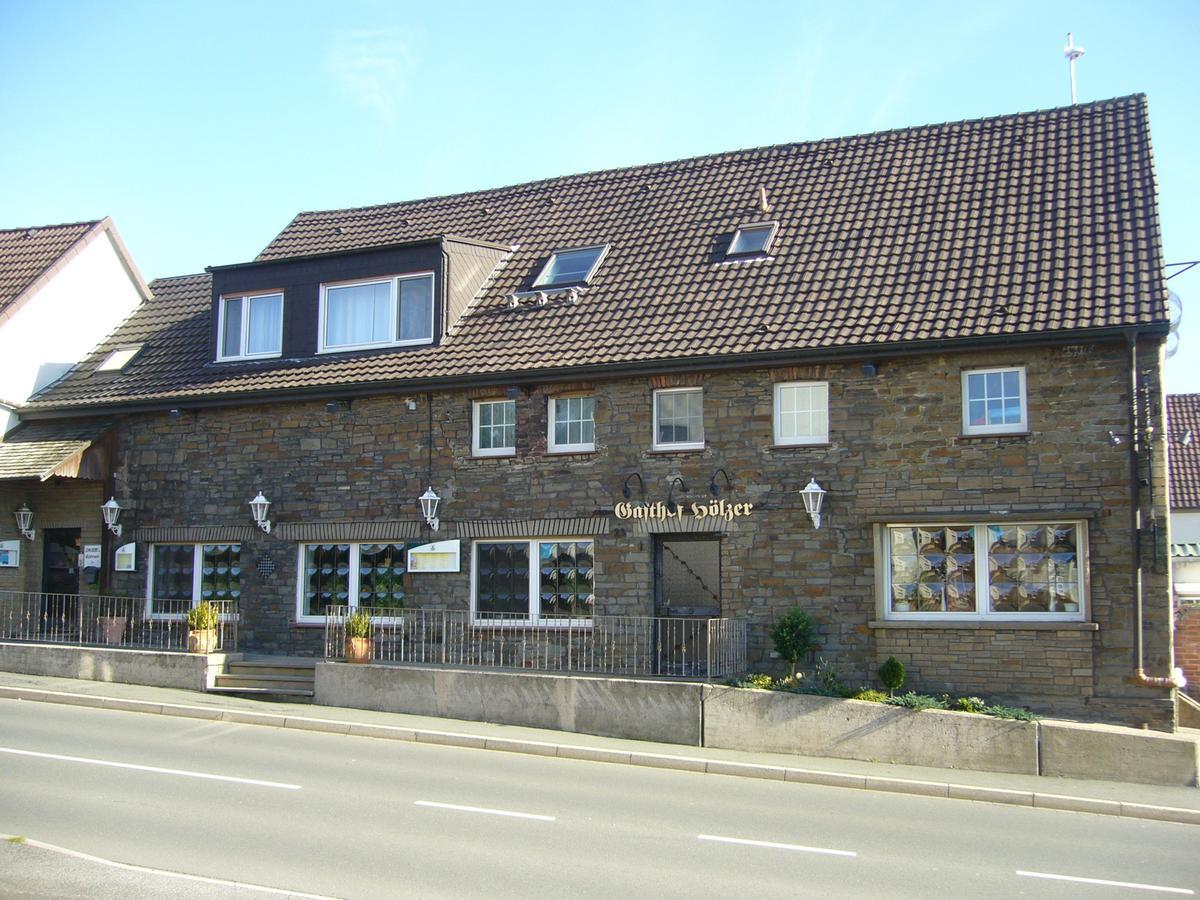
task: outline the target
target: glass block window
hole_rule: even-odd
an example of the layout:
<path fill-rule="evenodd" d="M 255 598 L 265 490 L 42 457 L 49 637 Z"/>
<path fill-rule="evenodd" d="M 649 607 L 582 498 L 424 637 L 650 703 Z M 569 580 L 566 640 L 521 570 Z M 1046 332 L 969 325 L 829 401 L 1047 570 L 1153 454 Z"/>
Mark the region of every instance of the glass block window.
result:
<path fill-rule="evenodd" d="M 544 618 L 591 618 L 594 599 L 592 542 L 566 541 L 561 542 L 540 542 L 539 547 L 540 569 L 540 615 Z"/>
<path fill-rule="evenodd" d="M 703 414 L 703 392 L 701 388 L 660 389 L 654 393 L 654 449 L 702 449 L 704 445 Z"/>
<path fill-rule="evenodd" d="M 241 595 L 240 544 L 161 544 L 152 546 L 148 590 L 148 608 L 151 615 L 182 615 L 193 606 L 205 601 L 221 604 L 237 603 Z"/>
<path fill-rule="evenodd" d="M 553 452 L 590 451 L 595 450 L 595 432 L 594 419 L 595 399 L 589 396 L 553 398 L 550 401 L 550 425 L 548 439 L 548 449 Z"/>
<path fill-rule="evenodd" d="M 1027 431 L 1025 372 L 1023 368 L 1006 368 L 968 371 L 962 373 L 963 409 L 963 434 L 983 434 Z"/>
<path fill-rule="evenodd" d="M 890 618 L 916 614 L 997 619 L 1036 616 L 1082 619 L 1084 607 L 1083 567 L 1080 561 L 1081 522 L 1058 523 L 1010 523 L 889 526 L 885 531 L 887 548 L 887 582 L 886 611 Z"/>
<path fill-rule="evenodd" d="M 566 539 L 554 540 L 481 541 L 475 543 L 473 553 L 473 612 L 477 621 L 484 623 L 496 620 L 551 623 L 568 618 L 590 620 L 594 604 L 594 577 L 593 544 L 592 540 Z"/>
<path fill-rule="evenodd" d="M 301 616 L 324 616 L 327 606 L 351 605 L 350 575 L 351 571 L 351 544 L 316 544 L 303 547 L 303 569 L 301 583 L 302 595 Z"/>
<path fill-rule="evenodd" d="M 533 287 L 538 288 L 577 284 L 585 284 L 590 281 L 603 258 L 608 248 L 604 245 L 570 250 L 561 250 L 554 252 L 535 280 Z"/>
<path fill-rule="evenodd" d="M 829 438 L 828 415 L 828 384 L 823 382 L 776 383 L 774 391 L 774 442 L 778 445 L 797 445 L 827 442 Z"/>
<path fill-rule="evenodd" d="M 200 590 L 200 600 L 218 603 L 225 603 L 239 600 L 241 593 L 240 545 L 236 544 L 201 545 Z"/>
<path fill-rule="evenodd" d="M 404 607 L 405 593 L 406 557 L 407 547 L 402 544 L 362 544 L 358 546 L 359 560 L 358 566 L 359 580 L 357 591 L 357 606 L 399 609 Z"/>
<path fill-rule="evenodd" d="M 301 545 L 301 572 L 296 619 L 303 622 L 321 622 L 330 606 L 399 610 L 404 609 L 407 590 L 407 570 L 406 559 L 409 545 L 402 543 L 359 543 L 345 542 Z"/>
<path fill-rule="evenodd" d="M 530 593 L 530 567 L 529 542 L 507 542 L 503 543 L 481 543 L 476 545 L 476 614 L 482 618 L 531 618 Z"/>
<path fill-rule="evenodd" d="M 515 400 L 474 401 L 473 454 L 479 456 L 515 455 L 516 435 L 516 408 Z"/>

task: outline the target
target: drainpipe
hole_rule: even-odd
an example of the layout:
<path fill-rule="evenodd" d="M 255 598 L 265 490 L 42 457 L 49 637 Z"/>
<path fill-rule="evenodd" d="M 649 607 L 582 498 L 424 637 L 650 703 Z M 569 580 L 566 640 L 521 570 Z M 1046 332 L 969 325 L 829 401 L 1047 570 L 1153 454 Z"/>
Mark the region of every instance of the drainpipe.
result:
<path fill-rule="evenodd" d="M 1139 457 L 1142 433 L 1139 429 L 1139 396 L 1137 350 L 1137 329 L 1132 329 L 1128 335 L 1129 351 L 1129 375 L 1130 403 L 1129 412 L 1131 504 L 1131 529 L 1133 536 L 1133 556 L 1135 611 L 1135 662 L 1133 682 L 1142 686 L 1166 689 L 1183 688 L 1187 683 L 1180 667 L 1173 668 L 1169 676 L 1152 676 L 1145 674 L 1144 659 L 1143 589 L 1142 543 Z M 1145 431 L 1147 451 L 1153 453 L 1153 432 L 1150 426 L 1150 402 L 1147 395 L 1144 414 L 1147 424 Z M 1149 486 L 1152 497 L 1154 488 L 1152 480 Z"/>

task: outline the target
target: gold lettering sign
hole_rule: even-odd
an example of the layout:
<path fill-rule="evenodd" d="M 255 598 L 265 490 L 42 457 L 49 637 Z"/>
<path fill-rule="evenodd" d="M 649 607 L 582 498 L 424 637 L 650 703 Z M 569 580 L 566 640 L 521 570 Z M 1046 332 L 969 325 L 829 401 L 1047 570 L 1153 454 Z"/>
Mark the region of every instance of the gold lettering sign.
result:
<path fill-rule="evenodd" d="M 686 510 L 698 521 L 709 519 L 729 521 L 750 515 L 754 507 L 753 503 L 731 503 L 723 499 L 697 503 L 692 503 L 686 507 L 682 504 L 677 505 L 674 512 L 669 511 L 666 504 L 661 501 L 653 503 L 639 503 L 619 502 L 614 505 L 614 513 L 618 519 L 651 520 L 664 521 L 671 518 L 682 519 Z"/>

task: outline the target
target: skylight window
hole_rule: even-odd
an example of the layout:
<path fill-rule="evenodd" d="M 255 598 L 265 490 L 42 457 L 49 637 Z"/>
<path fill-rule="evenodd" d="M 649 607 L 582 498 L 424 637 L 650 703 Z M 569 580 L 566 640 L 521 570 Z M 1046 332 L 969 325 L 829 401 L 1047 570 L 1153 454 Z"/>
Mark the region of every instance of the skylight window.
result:
<path fill-rule="evenodd" d="M 768 251 L 778 227 L 777 221 L 767 223 L 758 223 L 742 226 L 738 228 L 727 252 L 726 256 L 742 256 L 759 253 L 764 253 Z"/>
<path fill-rule="evenodd" d="M 533 283 L 535 288 L 542 288 L 566 285 L 585 284 L 589 281 L 607 252 L 607 245 L 556 251 Z"/>
<path fill-rule="evenodd" d="M 127 348 L 116 350 L 110 353 L 100 365 L 96 369 L 97 372 L 118 372 L 123 370 L 141 350 L 141 346 Z"/>

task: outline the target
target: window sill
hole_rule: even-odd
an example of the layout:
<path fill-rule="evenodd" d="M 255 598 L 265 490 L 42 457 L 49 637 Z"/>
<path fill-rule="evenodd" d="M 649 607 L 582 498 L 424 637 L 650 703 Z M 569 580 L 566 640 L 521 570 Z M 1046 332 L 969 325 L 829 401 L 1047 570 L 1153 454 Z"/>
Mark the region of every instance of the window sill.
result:
<path fill-rule="evenodd" d="M 470 458 L 478 460 L 499 459 L 514 458 L 517 454 L 515 449 L 514 449 L 502 452 L 488 453 L 473 452 Z"/>
<path fill-rule="evenodd" d="M 703 452 L 708 448 L 705 446 L 696 446 L 692 447 L 687 447 L 671 448 L 657 447 L 644 451 L 649 455 L 699 454 Z"/>
<path fill-rule="evenodd" d="M 950 621 L 942 619 L 924 619 L 880 620 L 868 621 L 867 626 L 873 629 L 959 629 L 1011 631 L 1020 630 L 1059 631 L 1064 630 L 1096 632 L 1100 630 L 1098 624 L 1093 622 L 1032 620 L 1006 621 L 972 619 L 968 621 Z"/>
<path fill-rule="evenodd" d="M 955 442 L 968 442 L 994 440 L 1014 439 L 1022 441 L 1027 441 L 1031 435 L 1030 431 L 1026 430 L 1024 431 L 1003 432 L 972 434 L 961 434 L 955 437 Z"/>
<path fill-rule="evenodd" d="M 312 621 L 294 620 L 290 623 L 290 627 L 294 628 L 309 629 L 322 629 L 326 626 L 323 619 L 319 621 Z"/>
<path fill-rule="evenodd" d="M 564 456 L 582 456 L 593 455 L 597 452 L 594 446 L 589 448 L 571 448 L 561 449 L 549 448 L 545 451 L 547 456 L 563 457 Z"/>
<path fill-rule="evenodd" d="M 768 445 L 767 449 L 771 451 L 805 450 L 814 449 L 820 450 L 832 448 L 833 444 L 827 441 L 825 442 L 799 443 L 791 444 L 782 444 L 776 443 Z"/>

